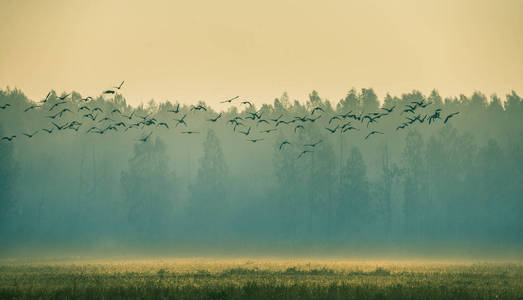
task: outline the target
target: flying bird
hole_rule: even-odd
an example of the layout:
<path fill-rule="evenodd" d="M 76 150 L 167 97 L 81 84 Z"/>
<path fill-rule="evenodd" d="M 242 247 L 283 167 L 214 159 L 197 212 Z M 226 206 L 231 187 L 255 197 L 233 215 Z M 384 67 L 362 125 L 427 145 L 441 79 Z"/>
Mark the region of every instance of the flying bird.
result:
<path fill-rule="evenodd" d="M 5 110 L 6 108 L 12 106 L 8 103 L 7 103 L 2 106 L 0 106 L 0 109 Z"/>
<path fill-rule="evenodd" d="M 396 107 L 395 105 L 390 108 L 383 107 L 380 109 L 387 111 L 389 113 L 391 113 L 394 109 Z"/>
<path fill-rule="evenodd" d="M 144 142 L 144 143 L 148 141 L 152 134 L 152 132 L 149 133 L 149 134 L 139 139 L 139 141 Z"/>
<path fill-rule="evenodd" d="M 11 135 L 13 136 L 5 136 L 1 138 L 1 140 L 5 140 L 9 142 L 10 142 L 16 138 L 16 135 Z"/>
<path fill-rule="evenodd" d="M 157 124 L 158 128 L 159 126 L 163 126 L 167 129 L 169 129 L 169 128 L 168 124 L 164 122 L 161 122 Z"/>
<path fill-rule="evenodd" d="M 35 108 L 40 107 L 39 105 L 32 105 L 30 106 L 23 111 L 26 112 L 27 112 Z"/>
<path fill-rule="evenodd" d="M 115 94 L 115 91 L 113 90 L 107 90 L 103 91 L 103 94 Z"/>
<path fill-rule="evenodd" d="M 313 153 L 313 151 L 311 150 L 306 150 L 302 151 L 298 156 L 297 159 L 301 158 L 304 154 L 309 153 Z"/>
<path fill-rule="evenodd" d="M 297 125 L 294 129 L 295 134 L 298 128 L 299 130 L 300 128 L 304 130 L 304 126 L 302 125 Z"/>
<path fill-rule="evenodd" d="M 230 103 L 234 100 L 238 98 L 239 98 L 239 96 L 235 96 L 235 97 L 219 102 L 222 103 Z"/>
<path fill-rule="evenodd" d="M 112 87 L 117 89 L 120 90 L 125 81 L 122 81 L 120 84 L 120 85 Z"/>
<path fill-rule="evenodd" d="M 445 124 L 447 123 L 449 119 L 459 114 L 461 112 L 455 112 L 450 114 L 445 118 L 444 123 Z"/>
<path fill-rule="evenodd" d="M 331 133 L 335 133 L 339 127 L 339 125 L 337 126 L 333 129 L 331 129 L 327 127 L 326 126 L 326 130 L 327 130 Z"/>
<path fill-rule="evenodd" d="M 71 93 L 64 95 L 60 97 L 56 97 L 59 99 L 63 101 L 72 94 L 69 94 Z"/>
<path fill-rule="evenodd" d="M 321 140 L 320 140 L 317 142 L 309 144 L 305 144 L 304 146 L 315 147 L 323 141 Z"/>
<path fill-rule="evenodd" d="M 282 149 L 285 145 L 289 145 L 291 143 L 287 141 L 284 141 L 280 144 L 279 149 L 279 150 L 283 150 Z"/>
<path fill-rule="evenodd" d="M 253 143 L 255 143 L 259 141 L 262 141 L 264 139 L 249 139 L 246 141 L 249 141 Z"/>
<path fill-rule="evenodd" d="M 219 114 L 219 115 L 214 118 L 207 119 L 209 120 L 207 121 L 216 122 L 222 115 L 222 113 Z"/>
<path fill-rule="evenodd" d="M 180 109 L 180 104 L 178 103 L 175 109 L 171 109 L 167 111 L 169 112 L 176 113 L 179 113 L 180 112 L 179 107 Z"/>
<path fill-rule="evenodd" d="M 365 138 L 365 140 L 369 138 L 371 135 L 378 134 L 384 134 L 381 132 L 375 131 L 371 131 Z"/>
<path fill-rule="evenodd" d="M 253 107 L 253 104 L 251 102 L 247 101 L 243 101 L 243 102 L 240 103 L 243 104 L 247 104 L 251 107 Z"/>
<path fill-rule="evenodd" d="M 324 110 L 320 107 L 317 107 L 313 108 L 313 109 L 311 113 L 311 115 L 314 115 L 315 112 L 318 111 L 324 112 Z"/>
<path fill-rule="evenodd" d="M 185 134 L 190 134 L 188 135 L 193 134 L 197 134 L 200 132 L 192 131 L 183 131 L 180 133 Z"/>
<path fill-rule="evenodd" d="M 31 134 L 25 133 L 22 134 L 26 136 L 28 136 L 26 137 L 31 138 L 40 131 L 37 131 L 39 130 L 35 131 L 35 132 Z"/>

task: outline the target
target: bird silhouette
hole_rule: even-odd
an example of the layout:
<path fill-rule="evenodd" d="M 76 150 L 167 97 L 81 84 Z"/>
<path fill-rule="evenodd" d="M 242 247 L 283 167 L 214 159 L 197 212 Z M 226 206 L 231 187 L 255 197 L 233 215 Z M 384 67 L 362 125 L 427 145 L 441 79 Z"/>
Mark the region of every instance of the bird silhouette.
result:
<path fill-rule="evenodd" d="M 444 124 L 446 124 L 449 120 L 451 118 L 459 114 L 461 112 L 455 112 L 453 113 L 452 113 L 446 116 L 445 121 L 444 119 Z"/>
<path fill-rule="evenodd" d="M 284 141 L 280 144 L 279 149 L 279 150 L 283 150 L 282 149 L 285 145 L 289 145 L 291 143 L 287 141 Z"/>
<path fill-rule="evenodd" d="M 112 87 L 115 88 L 119 90 L 120 90 L 125 81 L 123 81 L 117 86 Z"/>
<path fill-rule="evenodd" d="M 60 97 L 56 97 L 59 99 L 62 101 L 63 101 L 72 94 L 69 94 L 71 93 L 64 95 Z"/>
<path fill-rule="evenodd" d="M 13 136 L 5 136 L 1 138 L 1 140 L 5 140 L 9 142 L 13 141 L 16 137 L 16 135 L 11 135 Z"/>
<path fill-rule="evenodd" d="M 177 104 L 176 108 L 175 109 L 171 109 L 167 111 L 170 112 L 175 113 L 175 114 L 180 112 L 180 104 Z"/>
<path fill-rule="evenodd" d="M 129 120 L 131 120 L 133 118 L 134 112 L 133 110 L 129 116 L 121 114 L 123 115 L 120 116 L 127 118 Z"/>
<path fill-rule="evenodd" d="M 44 129 L 40 129 L 48 133 L 49 134 L 51 134 L 53 131 L 52 127 L 51 129 L 43 128 Z"/>
<path fill-rule="evenodd" d="M 176 126 L 177 128 L 179 124 L 184 124 L 182 125 L 187 126 L 187 122 L 186 124 L 185 119 L 187 115 L 185 113 L 181 119 L 174 119 L 177 121 Z"/>
<path fill-rule="evenodd" d="M 383 107 L 380 109 L 387 111 L 388 113 L 392 113 L 392 112 L 396 106 L 395 105 L 390 108 Z"/>
<path fill-rule="evenodd" d="M 99 107 L 96 107 L 92 109 L 92 111 L 93 113 L 97 111 L 101 112 L 102 113 L 103 113 L 103 109 Z"/>
<path fill-rule="evenodd" d="M 251 128 L 250 126 L 247 131 L 239 131 L 240 133 L 246 135 L 244 136 L 248 136 L 250 134 Z"/>
<path fill-rule="evenodd" d="M 148 141 L 152 134 L 152 132 L 151 132 L 147 135 L 146 135 L 143 137 L 139 139 L 138 140 L 145 143 L 146 142 Z"/>
<path fill-rule="evenodd" d="M 191 111 L 196 111 L 194 110 L 201 111 L 199 110 L 207 111 L 207 107 L 206 109 L 203 105 L 196 105 L 198 106 L 193 106 L 191 109 Z"/>
<path fill-rule="evenodd" d="M 91 100 L 92 100 L 94 99 L 90 96 L 80 99 L 82 101 L 87 102 Z"/>
<path fill-rule="evenodd" d="M 297 131 L 297 129 L 303 129 L 304 131 L 304 126 L 302 125 L 297 125 L 294 129 L 295 134 Z"/>
<path fill-rule="evenodd" d="M 200 132 L 194 131 L 183 131 L 180 133 L 185 134 L 189 134 L 187 135 L 193 134 L 197 134 Z"/>
<path fill-rule="evenodd" d="M 121 114 L 121 111 L 118 109 L 114 109 L 111 111 L 111 115 L 112 114 L 116 113 Z"/>
<path fill-rule="evenodd" d="M 219 119 L 221 118 L 222 114 L 221 112 L 219 115 L 214 118 L 207 119 L 209 120 L 207 121 L 215 122 Z"/>
<path fill-rule="evenodd" d="M 246 141 L 249 141 L 253 143 L 257 143 L 256 142 L 264 140 L 265 139 L 249 139 Z"/>
<path fill-rule="evenodd" d="M 269 119 L 272 121 L 276 123 L 277 122 L 281 119 L 282 116 L 283 118 L 283 114 L 282 113 L 279 117 L 274 119 Z"/>
<path fill-rule="evenodd" d="M 23 111 L 26 112 L 27 112 L 36 108 L 41 107 L 38 105 L 32 105 L 30 106 Z"/>
<path fill-rule="evenodd" d="M 58 102 L 54 104 L 50 107 L 49 111 L 53 111 L 52 110 L 60 105 L 62 105 L 66 103 L 67 102 Z"/>
<path fill-rule="evenodd" d="M 240 103 L 243 104 L 247 104 L 251 107 L 255 106 L 250 102 L 248 101 L 244 101 Z"/>
<path fill-rule="evenodd" d="M 47 95 L 43 100 L 39 101 L 42 103 L 46 103 L 51 95 L 52 94 L 51 90 L 50 93 L 49 91 Z"/>
<path fill-rule="evenodd" d="M 315 112 L 318 111 L 324 112 L 324 110 L 320 107 L 317 107 L 313 108 L 313 109 L 311 113 L 311 115 L 314 115 Z"/>
<path fill-rule="evenodd" d="M 312 153 L 315 151 L 309 150 L 305 150 L 303 151 L 298 155 L 297 159 L 301 158 L 304 154 L 308 153 Z"/>
<path fill-rule="evenodd" d="M 169 129 L 169 128 L 168 124 L 164 122 L 161 122 L 157 124 L 158 128 L 159 126 L 163 126 L 167 129 Z"/>
<path fill-rule="evenodd" d="M 78 112 L 82 111 L 83 110 L 90 111 L 90 108 L 84 105 L 85 106 L 82 106 L 78 108 Z"/>
<path fill-rule="evenodd" d="M 222 103 L 230 103 L 234 100 L 238 98 L 239 98 L 239 96 L 235 96 L 235 97 L 219 102 Z"/>
<path fill-rule="evenodd" d="M 12 106 L 8 103 L 5 104 L 1 106 L 0 105 L 0 109 L 4 110 L 9 107 Z"/>
<path fill-rule="evenodd" d="M 115 94 L 115 91 L 113 90 L 106 90 L 101 94 Z"/>
<path fill-rule="evenodd" d="M 260 132 L 265 133 L 267 133 L 268 134 L 272 132 L 272 131 L 276 131 L 278 129 L 267 129 Z"/>
<path fill-rule="evenodd" d="M 315 147 L 323 141 L 321 140 L 318 141 L 314 143 L 308 144 L 304 144 L 304 146 L 311 147 L 315 148 L 313 147 Z"/>
<path fill-rule="evenodd" d="M 35 132 L 31 134 L 25 133 L 22 134 L 26 136 L 28 136 L 26 137 L 31 138 L 40 131 L 37 131 L 39 130 L 35 131 Z"/>
<path fill-rule="evenodd" d="M 338 130 L 339 126 L 340 125 L 337 126 L 333 129 L 331 129 L 327 127 L 326 126 L 326 131 L 327 129 L 330 133 L 334 133 Z"/>
<path fill-rule="evenodd" d="M 371 131 L 365 138 L 365 140 L 369 138 L 371 135 L 378 134 L 383 134 L 382 132 L 376 131 Z"/>

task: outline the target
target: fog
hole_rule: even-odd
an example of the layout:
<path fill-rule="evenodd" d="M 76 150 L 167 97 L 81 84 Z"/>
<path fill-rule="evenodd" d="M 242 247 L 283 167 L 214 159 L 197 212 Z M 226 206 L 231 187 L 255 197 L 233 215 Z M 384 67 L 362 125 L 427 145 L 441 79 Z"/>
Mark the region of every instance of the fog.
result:
<path fill-rule="evenodd" d="M 331 103 L 313 90 L 307 99 L 293 101 L 285 94 L 276 98 L 272 104 L 252 107 L 241 103 L 242 98 L 234 99 L 226 111 L 217 111 L 202 102 L 207 111 L 181 103 L 176 113 L 177 103 L 149 103 L 138 107 L 130 106 L 122 94 L 108 95 L 85 101 L 75 92 L 57 108 L 51 108 L 62 94 L 53 91 L 44 104 L 38 99 L 28 99 L 20 89 L 0 89 L 0 105 L 11 104 L 0 112 L 0 137 L 17 136 L 12 141 L 0 140 L 0 253 L 4 258 L 19 255 L 158 255 L 189 256 L 202 255 L 357 257 L 519 257 L 523 239 L 523 101 L 515 92 L 502 97 L 487 97 L 480 92 L 443 99 L 434 91 L 427 96 L 417 91 L 379 99 L 372 89 L 350 90 L 345 98 Z M 355 129 L 342 132 L 341 126 L 349 120 L 330 118 L 351 112 L 357 115 L 377 112 L 385 115 L 373 122 L 351 120 Z M 396 129 L 407 117 L 432 115 L 440 107 L 442 119 L 412 123 L 403 129 Z M 403 113 L 409 103 L 422 101 L 428 106 L 417 108 L 415 114 Z M 102 108 L 95 121 L 84 116 L 96 107 Z M 236 129 L 231 121 L 237 116 L 243 117 Z M 70 109 L 54 119 L 48 118 L 66 108 Z M 460 112 L 444 123 L 444 118 L 453 112 Z M 187 127 L 178 122 L 185 113 Z M 295 121 L 277 126 L 278 120 Z M 220 113 L 221 117 L 215 122 L 209 121 Z M 146 123 L 128 128 L 141 120 Z M 33 103 L 41 106 L 27 110 Z M 389 114 L 382 108 L 394 108 Z M 366 138 L 374 130 L 379 132 Z M 139 141 L 151 134 L 147 141 Z"/>

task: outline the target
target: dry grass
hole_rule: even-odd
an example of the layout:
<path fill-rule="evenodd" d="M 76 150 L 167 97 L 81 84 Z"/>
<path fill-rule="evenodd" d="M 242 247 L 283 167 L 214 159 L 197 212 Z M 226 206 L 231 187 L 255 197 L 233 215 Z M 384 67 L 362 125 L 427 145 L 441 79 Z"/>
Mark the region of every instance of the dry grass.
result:
<path fill-rule="evenodd" d="M 136 260 L 120 259 L 111 261 L 91 260 L 30 262 L 17 260 L 0 262 L 0 299 L 523 299 L 523 263 L 422 262 L 352 261 L 313 260 L 258 260 L 240 259 L 236 260 L 186 259 Z"/>

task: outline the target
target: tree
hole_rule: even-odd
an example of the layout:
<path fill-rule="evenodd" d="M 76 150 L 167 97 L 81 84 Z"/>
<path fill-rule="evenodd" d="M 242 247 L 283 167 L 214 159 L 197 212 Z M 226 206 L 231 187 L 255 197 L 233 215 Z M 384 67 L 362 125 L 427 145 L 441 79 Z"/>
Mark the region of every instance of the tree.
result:
<path fill-rule="evenodd" d="M 204 153 L 200 161 L 195 183 L 189 187 L 191 195 L 190 199 L 189 208 L 190 213 L 194 218 L 196 229 L 204 229 L 211 230 L 216 229 L 217 224 L 213 224 L 213 222 L 219 221 L 226 210 L 226 185 L 228 170 L 219 140 L 213 129 L 208 129 L 207 136 L 203 144 Z M 209 230 L 208 234 L 213 234 Z"/>
<path fill-rule="evenodd" d="M 153 144 L 152 141 L 143 143 L 135 144 L 134 149 L 134 155 L 129 161 L 129 167 L 128 171 L 123 171 L 121 177 L 125 200 L 128 208 L 128 215 L 130 223 L 134 225 L 138 231 L 145 235 L 158 234 L 168 230 L 169 218 L 172 214 L 172 205 L 174 200 L 175 184 L 174 175 L 169 171 L 165 145 L 160 138 L 156 138 Z"/>
<path fill-rule="evenodd" d="M 13 188 L 15 184 L 16 173 L 17 174 L 14 160 L 13 151 L 13 144 L 4 141 L 0 141 L 0 220 L 4 220 L 10 210 L 14 206 Z M 0 124 L 0 136 L 4 136 L 3 131 Z"/>
<path fill-rule="evenodd" d="M 338 210 L 339 214 L 337 218 L 343 231 L 361 231 L 369 221 L 370 214 L 371 202 L 370 192 L 366 166 L 362 155 L 358 147 L 353 147 L 342 171 L 339 189 L 339 197 Z"/>

